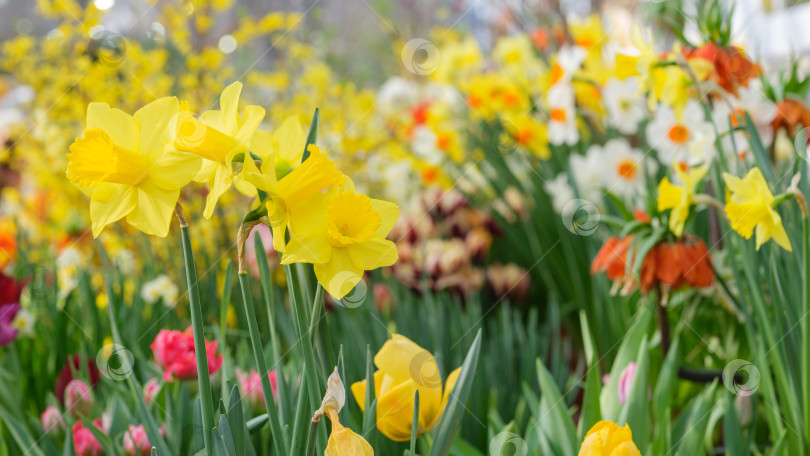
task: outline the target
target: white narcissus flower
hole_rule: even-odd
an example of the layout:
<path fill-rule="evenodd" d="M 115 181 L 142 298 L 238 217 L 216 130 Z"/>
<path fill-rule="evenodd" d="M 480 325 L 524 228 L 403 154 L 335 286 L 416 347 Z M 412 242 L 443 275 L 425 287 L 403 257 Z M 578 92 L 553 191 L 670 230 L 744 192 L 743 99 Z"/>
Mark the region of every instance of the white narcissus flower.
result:
<path fill-rule="evenodd" d="M 554 145 L 560 145 L 564 144 L 573 145 L 579 141 L 579 137 L 577 126 L 573 87 L 569 84 L 561 82 L 551 87 L 546 94 L 546 102 L 549 114 L 548 131 L 549 142 Z"/>
<path fill-rule="evenodd" d="M 163 304 L 169 307 L 173 307 L 177 300 L 178 294 L 178 288 L 167 275 L 163 274 L 144 284 L 141 290 L 141 296 L 144 301 L 149 304 L 155 304 L 158 300 L 162 300 Z"/>
<path fill-rule="evenodd" d="M 11 324 L 12 327 L 18 330 L 18 335 L 25 336 L 32 336 L 34 333 L 34 328 L 36 321 L 34 315 L 28 310 L 24 308 L 20 308 Z"/>
<path fill-rule="evenodd" d="M 628 198 L 638 195 L 644 191 L 645 176 L 654 164 L 639 150 L 631 147 L 629 143 L 623 138 L 609 140 L 602 148 L 603 162 L 606 166 L 602 173 L 604 189 L 613 194 Z"/>
<path fill-rule="evenodd" d="M 562 213 L 564 207 L 567 203 L 575 198 L 574 192 L 569 183 L 568 174 L 563 172 L 556 176 L 555 178 L 544 183 L 544 188 L 551 198 L 552 205 L 556 212 Z"/>
<path fill-rule="evenodd" d="M 647 125 L 646 134 L 649 145 L 658 152 L 659 160 L 663 163 L 684 163 L 690 165 L 696 165 L 710 161 L 714 153 L 714 131 L 712 125 L 706 121 L 702 107 L 695 100 L 690 100 L 687 105 L 682 116 L 679 120 L 670 106 L 660 105 L 656 112 L 652 121 Z"/>
<path fill-rule="evenodd" d="M 570 157 L 570 169 L 573 171 L 574 183 L 580 199 L 584 199 L 597 206 L 601 205 L 603 192 L 602 189 L 604 169 L 605 165 L 603 151 L 600 146 L 590 147 L 585 155 L 579 155 L 575 154 Z"/>
<path fill-rule="evenodd" d="M 758 79 L 753 79 L 749 82 L 748 87 L 738 87 L 738 95 L 736 108 L 740 111 L 748 112 L 754 123 L 764 147 L 770 147 L 774 140 L 774 134 L 771 124 L 779 112 L 774 102 L 767 98 L 763 90 L 761 81 Z"/>
<path fill-rule="evenodd" d="M 608 114 L 607 119 L 609 124 L 624 134 L 633 134 L 637 132 L 639 123 L 645 118 L 646 114 L 644 99 L 640 95 L 638 81 L 636 77 L 630 77 L 623 80 L 612 78 L 605 84 L 602 93 L 604 103 Z"/>

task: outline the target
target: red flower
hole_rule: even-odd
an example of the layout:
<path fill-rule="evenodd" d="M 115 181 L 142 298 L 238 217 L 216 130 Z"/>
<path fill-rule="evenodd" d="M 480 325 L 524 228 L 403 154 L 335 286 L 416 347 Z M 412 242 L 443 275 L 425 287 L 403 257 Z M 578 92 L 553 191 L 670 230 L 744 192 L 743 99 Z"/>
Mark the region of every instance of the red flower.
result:
<path fill-rule="evenodd" d="M 659 285 L 664 285 L 674 290 L 687 286 L 693 288 L 703 288 L 711 286 L 714 281 L 714 272 L 711 266 L 711 256 L 706 245 L 702 240 L 691 237 L 685 237 L 673 243 L 663 242 L 657 244 L 644 256 L 638 279 L 627 275 L 627 271 L 632 270 L 633 265 L 628 265 L 628 252 L 632 244 L 633 235 L 623 238 L 613 237 L 607 240 L 597 254 L 592 264 L 591 273 L 604 272 L 608 279 L 623 287 L 624 291 L 629 292 L 639 286 L 642 292 L 647 292 Z"/>
<path fill-rule="evenodd" d="M 188 327 L 185 331 L 167 330 L 161 330 L 151 345 L 156 360 L 164 369 L 163 377 L 166 382 L 175 379 L 197 379 L 197 370 L 194 341 L 192 328 Z M 213 374 L 221 367 L 223 360 L 222 355 L 217 355 L 217 341 L 210 342 L 206 341 L 205 345 L 209 374 Z"/>
<path fill-rule="evenodd" d="M 684 55 L 687 59 L 700 58 L 708 61 L 714 65 L 714 71 L 709 77 L 728 92 L 736 94 L 739 86 L 747 87 L 750 79 L 757 77 L 761 70 L 758 66 L 746 57 L 745 53 L 733 46 L 728 48 L 721 47 L 709 41 L 698 49 L 684 49 Z"/>

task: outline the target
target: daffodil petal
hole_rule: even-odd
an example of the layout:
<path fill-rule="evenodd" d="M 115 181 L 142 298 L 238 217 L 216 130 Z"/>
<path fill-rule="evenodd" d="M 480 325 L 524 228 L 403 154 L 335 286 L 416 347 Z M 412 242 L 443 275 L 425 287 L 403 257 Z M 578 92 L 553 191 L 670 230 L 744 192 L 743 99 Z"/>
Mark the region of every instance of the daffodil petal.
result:
<path fill-rule="evenodd" d="M 97 238 L 106 226 L 119 220 L 135 209 L 137 202 L 137 190 L 133 187 L 120 184 L 105 183 L 100 185 L 94 189 L 91 197 L 90 208 L 93 236 Z"/>
<path fill-rule="evenodd" d="M 399 216 L 399 210 L 396 204 L 383 200 L 371 199 L 372 208 L 380 214 L 381 218 L 381 225 L 376 229 L 376 234 L 384 238 L 389 234 L 398 220 Z"/>
<path fill-rule="evenodd" d="M 347 247 L 352 260 L 356 266 L 365 270 L 369 270 L 392 265 L 397 261 L 398 255 L 396 247 L 393 242 L 378 236 L 374 236 L 362 242 Z"/>
<path fill-rule="evenodd" d="M 137 121 L 131 116 L 123 111 L 113 108 L 112 110 L 109 105 L 105 103 L 90 103 L 87 112 L 87 129 L 100 129 L 106 132 L 116 145 L 130 151 L 135 152 L 139 151 L 140 137 L 141 129 Z"/>
<path fill-rule="evenodd" d="M 179 189 L 171 190 L 165 190 L 153 185 L 141 185 L 138 189 L 138 202 L 136 210 L 132 211 L 127 217 L 127 222 L 144 233 L 160 237 L 165 237 L 168 233 L 173 213 L 180 193 Z"/>
<path fill-rule="evenodd" d="M 141 128 L 140 147 L 141 152 L 157 158 L 165 151 L 167 146 L 171 146 L 174 140 L 174 133 L 175 129 L 171 128 L 179 111 L 179 103 L 175 97 L 163 97 L 147 104 L 136 112 L 133 117 L 139 123 Z"/>
<path fill-rule="evenodd" d="M 220 98 L 220 106 L 222 113 L 222 120 L 224 128 L 223 133 L 233 136 L 236 134 L 239 124 L 238 106 L 240 95 L 242 88 L 242 83 L 238 81 L 231 84 L 224 89 Z"/>
<path fill-rule="evenodd" d="M 341 248 L 333 248 L 330 260 L 327 263 L 315 264 L 314 269 L 317 279 L 330 295 L 337 299 L 341 299 L 352 290 L 357 283 L 362 279 L 363 270 L 355 267 L 347 251 Z M 293 249 L 288 248 L 287 255 Z"/>

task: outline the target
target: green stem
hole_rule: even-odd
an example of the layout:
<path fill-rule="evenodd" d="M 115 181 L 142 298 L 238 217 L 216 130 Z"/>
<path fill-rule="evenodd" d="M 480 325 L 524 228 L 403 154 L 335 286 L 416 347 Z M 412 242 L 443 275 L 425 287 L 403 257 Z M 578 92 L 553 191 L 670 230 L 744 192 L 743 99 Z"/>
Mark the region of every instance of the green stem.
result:
<path fill-rule="evenodd" d="M 191 247 L 188 224 L 182 215 L 178 214 L 181 224 L 181 233 L 185 268 L 188 286 L 188 290 L 197 368 L 199 392 L 201 399 L 201 411 L 205 446 L 207 454 L 213 454 L 212 437 L 211 433 L 214 427 L 212 394 L 211 393 L 209 368 L 206 354 L 202 312 L 195 264 Z"/>
<path fill-rule="evenodd" d="M 803 234 L 802 238 L 803 254 L 804 283 L 802 288 L 803 314 L 801 320 L 802 338 L 801 371 L 806 375 L 810 370 L 810 325 L 807 320 L 810 313 L 810 219 L 806 215 L 803 219 Z M 810 442 L 810 381 L 803 379 L 802 384 L 803 412 L 804 416 L 805 446 Z"/>
<path fill-rule="evenodd" d="M 249 279 L 246 271 L 239 271 L 239 279 L 248 326 L 255 362 L 260 376 L 265 405 L 270 421 L 273 442 L 277 455 L 285 454 L 284 448 L 287 448 L 286 435 L 282 432 L 270 382 L 257 322 L 249 285 Z"/>

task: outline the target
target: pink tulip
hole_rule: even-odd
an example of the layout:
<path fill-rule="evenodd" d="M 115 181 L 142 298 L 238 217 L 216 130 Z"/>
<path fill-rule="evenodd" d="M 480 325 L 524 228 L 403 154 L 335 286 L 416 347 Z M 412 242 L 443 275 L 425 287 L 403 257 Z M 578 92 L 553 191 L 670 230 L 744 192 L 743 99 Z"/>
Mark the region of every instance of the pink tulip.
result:
<path fill-rule="evenodd" d="M 191 379 L 197 379 L 197 371 L 194 342 L 192 328 L 188 327 L 185 331 L 167 330 L 161 330 L 151 345 L 157 363 L 164 368 L 163 379 L 167 381 Z M 210 342 L 206 341 L 205 349 L 208 362 L 209 374 L 215 373 L 222 366 L 223 356 L 217 354 L 217 341 Z"/>
<path fill-rule="evenodd" d="M 103 456 L 103 449 L 98 441 L 95 437 L 90 429 L 85 428 L 82 421 L 77 421 L 73 427 L 72 430 L 74 449 L 76 456 Z M 96 419 L 93 424 L 96 428 L 101 431 L 103 427 L 100 419 Z"/>
<path fill-rule="evenodd" d="M 86 416 L 92 413 L 94 401 L 90 387 L 85 381 L 78 379 L 74 379 L 69 382 L 65 388 L 64 399 L 65 405 L 68 411 L 73 417 Z"/>
<path fill-rule="evenodd" d="M 618 393 L 621 404 L 625 404 L 633 382 L 635 375 L 637 366 L 635 362 L 630 362 L 621 373 L 618 388 Z"/>
<path fill-rule="evenodd" d="M 155 378 L 151 378 L 144 384 L 143 388 L 144 400 L 147 405 L 151 405 L 154 400 L 159 393 L 161 389 L 161 385 L 159 380 Z"/>
<path fill-rule="evenodd" d="M 242 398 L 248 402 L 253 409 L 261 409 L 264 405 L 264 395 L 261 386 L 261 379 L 259 373 L 252 369 L 249 374 L 238 369 L 236 369 L 236 373 L 237 381 Z M 274 400 L 277 398 L 277 375 L 275 371 L 270 371 L 268 374 Z"/>
<path fill-rule="evenodd" d="M 133 426 L 135 425 L 130 425 L 123 439 L 123 448 L 126 455 L 133 456 L 139 455 L 142 456 L 149 456 L 151 453 L 151 445 L 143 425 Z"/>
<path fill-rule="evenodd" d="M 49 406 L 41 413 L 41 422 L 43 430 L 46 434 L 55 435 L 60 433 L 65 430 L 65 423 L 61 413 L 57 407 L 53 406 Z"/>

